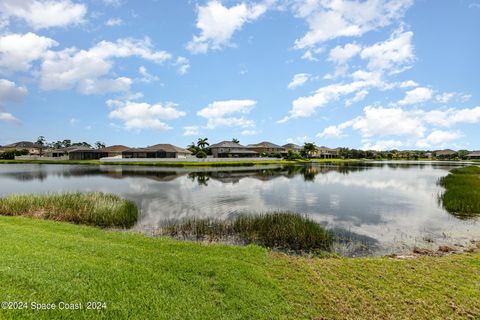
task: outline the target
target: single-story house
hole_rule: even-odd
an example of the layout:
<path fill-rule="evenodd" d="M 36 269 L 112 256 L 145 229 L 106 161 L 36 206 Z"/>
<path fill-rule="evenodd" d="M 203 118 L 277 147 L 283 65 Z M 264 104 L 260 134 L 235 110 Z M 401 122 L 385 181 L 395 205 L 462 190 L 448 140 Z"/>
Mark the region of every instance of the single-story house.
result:
<path fill-rule="evenodd" d="M 123 145 L 112 145 L 114 146 L 110 146 L 102 148 L 97 149 L 97 152 L 106 153 L 108 157 L 115 157 L 122 156 L 122 152 L 131 148 L 128 147 Z"/>
<path fill-rule="evenodd" d="M 185 158 L 191 155 L 191 151 L 169 144 L 159 144 L 145 148 L 130 148 L 122 151 L 122 158 Z"/>
<path fill-rule="evenodd" d="M 104 152 L 99 152 L 98 149 L 92 149 L 84 147 L 79 147 L 77 148 L 72 150 L 68 152 L 69 158 L 69 160 L 97 160 L 101 158 L 109 156 L 108 155 L 108 153 Z"/>
<path fill-rule="evenodd" d="M 251 144 L 247 146 L 248 149 L 254 151 L 259 154 L 265 153 L 268 154 L 273 154 L 278 153 L 283 155 L 287 154 L 287 150 L 285 148 L 270 142 L 265 141 L 255 144 Z"/>
<path fill-rule="evenodd" d="M 301 152 L 299 151 L 303 148 L 302 147 L 293 143 L 290 143 L 286 144 L 282 146 L 287 152 L 291 150 L 291 151 L 296 152 Z"/>
<path fill-rule="evenodd" d="M 210 145 L 210 148 L 212 152 L 213 157 L 218 158 L 236 158 L 255 157 L 259 157 L 257 152 L 246 147 L 238 143 L 230 141 L 223 141 L 216 144 Z"/>
<path fill-rule="evenodd" d="M 480 159 L 480 151 L 475 151 L 473 152 L 468 154 L 465 156 L 469 159 Z"/>
<path fill-rule="evenodd" d="M 22 141 L 18 142 L 3 146 L 2 148 L 4 151 L 9 150 L 28 150 L 30 156 L 31 155 L 38 155 L 42 152 L 40 151 L 46 147 L 43 146 L 32 142 L 26 141 Z"/>
<path fill-rule="evenodd" d="M 440 150 L 434 151 L 435 156 L 438 158 L 442 159 L 448 158 L 452 158 L 456 156 L 457 154 L 457 152 L 453 150 L 449 149 L 444 149 L 446 150 Z"/>

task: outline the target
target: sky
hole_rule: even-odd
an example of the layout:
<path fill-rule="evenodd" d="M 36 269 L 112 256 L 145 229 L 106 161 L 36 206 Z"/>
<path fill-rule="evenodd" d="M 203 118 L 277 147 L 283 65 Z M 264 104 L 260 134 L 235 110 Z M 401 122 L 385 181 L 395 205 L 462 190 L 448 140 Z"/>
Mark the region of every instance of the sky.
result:
<path fill-rule="evenodd" d="M 318 145 L 378 150 L 397 149 L 434 150 L 444 148 L 480 150 L 480 37 L 480 0 L 260 0 L 256 1 L 106 0 L 2 0 L 0 4 L 0 145 L 24 140 L 33 141 L 43 135 L 48 141 L 71 140 L 142 147 L 159 143 L 170 143 L 184 147 L 200 137 L 207 137 L 211 143 L 238 138 L 242 144 L 270 141 L 279 144 L 313 142 Z"/>

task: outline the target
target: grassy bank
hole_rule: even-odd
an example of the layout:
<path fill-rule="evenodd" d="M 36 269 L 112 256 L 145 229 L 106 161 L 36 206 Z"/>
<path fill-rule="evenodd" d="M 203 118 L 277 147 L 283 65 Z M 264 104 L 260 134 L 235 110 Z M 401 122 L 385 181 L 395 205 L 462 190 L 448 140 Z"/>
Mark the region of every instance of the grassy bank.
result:
<path fill-rule="evenodd" d="M 90 227 L 18 217 L 0 217 L 0 284 L 0 300 L 43 303 L 81 303 L 84 309 L 88 300 L 105 302 L 108 309 L 67 311 L 0 310 L 0 319 L 100 318 L 111 319 L 363 319 L 460 319 L 480 317 L 480 253 L 439 257 L 429 257 L 407 260 L 385 258 L 337 259 L 309 259 L 273 253 L 255 246 L 242 247 L 200 244 L 166 239 L 150 238 L 135 234 L 107 231 Z"/>
<path fill-rule="evenodd" d="M 231 220 L 197 219 L 175 222 L 167 222 L 162 229 L 162 234 L 177 238 L 196 240 L 221 241 L 225 241 L 230 240 L 240 244 L 256 244 L 264 247 L 286 251 L 291 251 L 299 253 L 319 253 L 331 251 L 333 242 L 332 235 L 318 224 L 304 216 L 288 212 L 276 212 L 252 216 L 246 215 L 239 216 Z"/>
<path fill-rule="evenodd" d="M 137 220 L 137 210 L 134 204 L 115 195 L 93 192 L 95 193 L 67 193 L 63 194 L 29 195 L 11 195 L 4 198 L 0 198 L 0 215 L 13 216 L 25 216 L 60 221 L 104 227 L 122 227 L 124 228 L 132 226 Z"/>
<path fill-rule="evenodd" d="M 439 183 L 447 190 L 441 195 L 441 200 L 445 209 L 459 217 L 467 217 L 480 214 L 480 167 L 476 166 L 471 166 L 469 167 L 457 168 L 450 171 L 449 175 L 440 179 Z"/>

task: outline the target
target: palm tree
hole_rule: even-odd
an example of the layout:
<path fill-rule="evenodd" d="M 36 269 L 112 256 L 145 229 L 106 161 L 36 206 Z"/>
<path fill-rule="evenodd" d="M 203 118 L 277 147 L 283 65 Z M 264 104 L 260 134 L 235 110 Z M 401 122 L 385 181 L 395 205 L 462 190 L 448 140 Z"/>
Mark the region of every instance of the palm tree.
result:
<path fill-rule="evenodd" d="M 202 149 L 206 148 L 204 147 L 211 145 L 207 142 L 208 140 L 208 138 L 198 138 L 197 145 L 199 147 Z"/>
<path fill-rule="evenodd" d="M 233 142 L 238 144 L 240 142 L 237 138 L 233 138 L 232 141 Z"/>
<path fill-rule="evenodd" d="M 104 143 L 100 141 L 96 141 L 95 146 L 97 149 L 104 148 L 105 148 L 105 143 Z"/>
<path fill-rule="evenodd" d="M 317 150 L 317 148 L 314 143 L 305 143 L 303 147 L 303 149 L 308 158 L 309 157 Z"/>
<path fill-rule="evenodd" d="M 43 153 L 43 147 L 45 143 L 46 140 L 44 136 L 39 136 L 37 139 L 36 144 L 40 146 L 39 150 L 40 154 L 40 157 Z"/>

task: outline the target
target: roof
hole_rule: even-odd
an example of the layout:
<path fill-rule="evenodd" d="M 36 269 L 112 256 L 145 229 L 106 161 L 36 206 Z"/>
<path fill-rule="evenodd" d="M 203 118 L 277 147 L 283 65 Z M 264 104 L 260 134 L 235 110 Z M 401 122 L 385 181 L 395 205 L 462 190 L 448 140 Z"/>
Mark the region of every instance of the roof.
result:
<path fill-rule="evenodd" d="M 230 141 L 223 141 L 212 145 L 210 145 L 210 148 L 233 148 L 242 149 L 246 149 L 246 147 L 238 143 L 237 143 Z"/>
<path fill-rule="evenodd" d="M 188 149 L 181 148 L 171 144 L 157 144 L 147 148 L 147 149 L 154 150 L 161 150 L 167 152 L 184 153 L 191 154 L 191 151 L 187 150 Z"/>
<path fill-rule="evenodd" d="M 439 150 L 435 151 L 435 154 L 438 155 L 449 155 L 454 154 L 457 152 L 455 151 L 450 149 L 447 149 L 443 150 Z"/>
<path fill-rule="evenodd" d="M 302 147 L 293 143 L 289 143 L 284 145 L 281 147 L 288 149 L 301 149 Z"/>
<path fill-rule="evenodd" d="M 475 157 L 473 156 L 478 157 L 480 156 L 480 151 L 475 151 L 466 155 L 468 157 Z"/>
<path fill-rule="evenodd" d="M 181 153 L 190 154 L 192 153 L 188 150 L 175 146 L 171 144 L 158 144 L 156 145 L 151 146 L 144 148 L 128 148 L 122 151 L 123 152 L 156 152 L 160 151 L 176 153 Z"/>
<path fill-rule="evenodd" d="M 42 148 L 43 146 L 32 142 L 26 141 L 22 141 L 14 143 L 4 146 L 4 148 Z"/>
<path fill-rule="evenodd" d="M 129 147 L 122 145 L 112 145 L 114 146 L 110 146 L 102 148 L 97 149 L 97 151 L 102 152 L 122 152 L 128 149 L 129 149 Z"/>
<path fill-rule="evenodd" d="M 266 141 L 264 141 L 257 144 L 251 144 L 247 146 L 250 148 L 284 148 L 280 146 L 273 143 Z"/>
<path fill-rule="evenodd" d="M 257 154 L 257 152 L 250 150 L 246 148 L 239 148 L 241 149 L 235 148 L 231 148 L 227 153 L 234 153 L 251 154 Z"/>
<path fill-rule="evenodd" d="M 332 149 L 325 146 L 324 146 L 317 147 L 317 150 L 324 151 L 337 151 L 336 149 Z"/>

